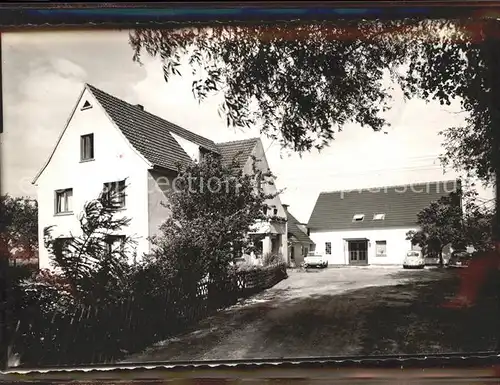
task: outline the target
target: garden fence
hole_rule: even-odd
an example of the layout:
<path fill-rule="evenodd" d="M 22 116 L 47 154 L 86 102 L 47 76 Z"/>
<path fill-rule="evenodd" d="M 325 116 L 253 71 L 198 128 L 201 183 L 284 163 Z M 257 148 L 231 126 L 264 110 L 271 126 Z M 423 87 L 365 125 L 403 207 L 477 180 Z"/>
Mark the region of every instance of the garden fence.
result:
<path fill-rule="evenodd" d="M 234 272 L 226 281 L 216 282 L 207 279 L 197 284 L 196 293 L 188 297 L 177 288 L 166 287 L 162 294 L 148 297 L 134 295 L 116 303 L 97 306 L 79 306 L 70 311 L 54 311 L 50 318 L 35 309 L 31 309 L 15 326 L 11 333 L 12 349 L 20 354 L 21 365 L 26 367 L 63 366 L 113 363 L 131 353 L 137 352 L 153 344 L 183 331 L 189 326 L 221 309 L 232 305 L 241 299 L 273 286 L 287 277 L 286 265 L 279 264 L 248 271 Z"/>

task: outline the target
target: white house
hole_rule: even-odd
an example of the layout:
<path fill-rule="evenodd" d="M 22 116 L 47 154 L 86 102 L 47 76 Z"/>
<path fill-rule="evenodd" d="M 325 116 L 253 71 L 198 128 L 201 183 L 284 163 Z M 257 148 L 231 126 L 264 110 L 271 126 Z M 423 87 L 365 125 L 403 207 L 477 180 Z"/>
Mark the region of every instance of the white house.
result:
<path fill-rule="evenodd" d="M 416 184 L 346 191 L 324 192 L 319 195 L 308 224 L 311 239 L 315 242 L 317 252 L 326 255 L 330 265 L 401 265 L 407 251 L 418 247 L 412 246 L 410 241 L 406 239 L 406 233 L 411 230 L 418 230 L 417 222 L 417 214 L 424 208 L 441 197 L 457 190 L 460 182 L 456 180 L 451 180 Z M 448 246 L 443 252 L 445 260 L 451 250 Z"/>
<path fill-rule="evenodd" d="M 304 257 L 308 255 L 309 251 L 314 251 L 315 245 L 309 236 L 308 233 L 307 225 L 297 220 L 290 212 L 288 206 L 288 205 L 283 204 L 287 214 L 287 227 L 289 246 L 288 250 L 289 254 L 289 260 L 296 266 L 300 266 L 304 260 Z"/>
<path fill-rule="evenodd" d="M 46 227 L 53 226 L 53 236 L 62 239 L 78 235 L 80 231 L 78 217 L 85 203 L 97 197 L 104 188 L 121 190 L 126 185 L 126 193 L 122 196 L 120 213 L 132 220 L 116 240 L 125 235 L 133 236 L 138 242 L 130 257 L 131 261 L 141 258 L 144 253 L 149 253 L 151 248 L 149 237 L 157 233 L 159 226 L 171 213 L 160 203 L 166 199 L 166 192 L 170 190 L 177 174 L 177 162 L 184 164 L 193 161 L 199 161 L 205 153 L 219 154 L 225 162 L 231 162 L 235 157 L 246 173 L 251 171 L 252 155 L 258 159 L 257 167 L 264 172 L 269 169 L 262 144 L 259 138 L 241 141 L 217 144 L 210 140 L 169 122 L 144 110 L 143 106 L 130 104 L 104 92 L 86 83 L 78 100 L 48 160 L 33 180 L 37 188 L 39 212 L 39 259 L 41 268 L 49 268 L 49 256 L 43 242 L 43 232 Z M 287 256 L 286 226 L 275 226 L 270 220 L 266 227 L 260 230 L 263 240 L 263 252 L 270 252 L 273 247 Z M 278 216 L 286 217 L 278 196 L 268 203 Z"/>

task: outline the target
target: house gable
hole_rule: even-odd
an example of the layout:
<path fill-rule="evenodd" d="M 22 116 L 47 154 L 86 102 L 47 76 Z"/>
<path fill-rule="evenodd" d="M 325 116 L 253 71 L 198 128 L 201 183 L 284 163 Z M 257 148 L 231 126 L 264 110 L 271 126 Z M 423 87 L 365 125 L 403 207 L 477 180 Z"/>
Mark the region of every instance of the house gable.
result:
<path fill-rule="evenodd" d="M 173 134 L 187 142 L 193 143 L 206 150 L 218 153 L 218 149 L 214 142 L 174 124 L 162 118 L 148 112 L 140 105 L 134 105 L 87 84 L 88 88 L 103 107 L 108 115 L 134 147 L 154 166 L 176 171 L 179 163 L 182 165 L 190 163 L 192 159 L 186 152 L 178 141 L 174 138 Z"/>
<path fill-rule="evenodd" d="M 258 170 L 264 173 L 269 172 L 270 168 L 266 157 L 264 148 L 261 140 L 257 138 L 255 145 L 248 158 L 244 170 L 244 172 L 252 173 L 253 162 L 255 157 L 255 165 Z M 286 211 L 281 203 L 280 196 L 276 195 L 275 197 L 266 202 L 268 205 L 273 207 L 277 209 L 277 213 L 276 215 L 282 218 L 286 218 Z M 274 183 L 264 185 L 264 192 L 267 194 L 275 194 L 279 191 Z"/>
<path fill-rule="evenodd" d="M 222 162 L 227 166 L 231 165 L 233 161 L 241 168 L 247 171 L 250 158 L 256 146 L 260 139 L 256 138 L 247 139 L 227 142 L 217 144 L 217 147 L 222 158 Z M 251 172 L 251 165 L 249 170 Z"/>
<path fill-rule="evenodd" d="M 184 151 L 190 158 L 193 161 L 199 161 L 200 159 L 200 147 L 199 145 L 180 136 L 174 133 L 170 133 Z"/>
<path fill-rule="evenodd" d="M 418 213 L 432 202 L 457 190 L 461 183 L 456 180 L 445 181 L 432 182 L 409 185 L 375 188 L 347 191 L 324 192 L 319 195 L 307 226 L 313 231 L 327 231 L 407 227 L 415 227 Z"/>
<path fill-rule="evenodd" d="M 56 156 L 57 151 L 65 141 L 65 137 L 75 119 L 89 119 L 89 122 L 84 129 L 80 129 L 80 135 L 91 134 L 97 135 L 104 125 L 109 126 L 113 126 L 115 130 L 115 137 L 125 144 L 134 155 L 148 167 L 152 165 L 137 151 L 123 134 L 116 126 L 113 121 L 86 86 L 85 86 L 80 94 L 77 102 L 73 108 L 71 113 L 57 141 L 47 160 L 43 166 L 33 179 L 31 184 L 37 184 L 39 179 Z M 75 156 L 80 156 L 80 145 L 73 143 Z M 99 140 L 95 136 L 94 140 Z M 75 153 L 74 149 L 78 150 Z"/>
<path fill-rule="evenodd" d="M 303 230 L 302 225 L 289 211 L 286 205 L 284 205 L 287 217 L 288 233 L 292 235 L 297 241 L 303 244 L 315 244 L 307 234 L 307 232 Z"/>

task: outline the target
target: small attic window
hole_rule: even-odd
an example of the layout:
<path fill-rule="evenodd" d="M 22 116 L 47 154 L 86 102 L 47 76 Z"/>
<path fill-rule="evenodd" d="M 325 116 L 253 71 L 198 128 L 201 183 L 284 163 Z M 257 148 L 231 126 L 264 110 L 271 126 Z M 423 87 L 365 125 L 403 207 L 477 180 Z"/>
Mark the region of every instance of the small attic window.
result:
<path fill-rule="evenodd" d="M 374 220 L 384 220 L 385 218 L 385 213 L 376 213 L 378 214 L 374 214 L 373 219 Z"/>
<path fill-rule="evenodd" d="M 85 102 L 82 107 L 81 110 L 84 110 L 92 108 L 92 106 L 88 100 L 86 101 Z"/>
<path fill-rule="evenodd" d="M 364 214 L 355 214 L 353 217 L 353 222 L 359 222 L 363 221 L 364 217 Z"/>

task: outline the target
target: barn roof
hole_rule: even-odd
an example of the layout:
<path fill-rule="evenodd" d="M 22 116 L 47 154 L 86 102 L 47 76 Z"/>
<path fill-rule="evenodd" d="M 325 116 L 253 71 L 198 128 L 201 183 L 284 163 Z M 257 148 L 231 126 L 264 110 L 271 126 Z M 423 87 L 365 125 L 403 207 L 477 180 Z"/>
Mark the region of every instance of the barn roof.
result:
<path fill-rule="evenodd" d="M 386 187 L 380 187 L 355 190 L 328 192 L 322 192 L 318 198 L 308 223 L 308 227 L 313 231 L 349 230 L 375 228 L 415 226 L 418 213 L 432 202 L 452 192 L 456 191 L 460 184 L 459 180 L 450 180 Z M 354 220 L 355 215 L 364 217 L 358 221 Z M 376 214 L 380 217 L 384 219 L 375 219 Z"/>

